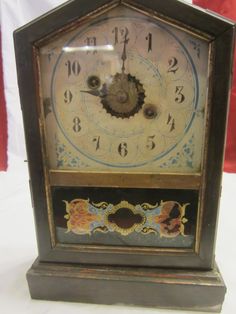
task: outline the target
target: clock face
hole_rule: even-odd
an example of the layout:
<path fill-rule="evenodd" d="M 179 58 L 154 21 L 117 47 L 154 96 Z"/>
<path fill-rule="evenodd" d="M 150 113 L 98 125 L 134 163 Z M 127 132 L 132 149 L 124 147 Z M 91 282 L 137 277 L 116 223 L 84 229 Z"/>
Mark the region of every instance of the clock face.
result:
<path fill-rule="evenodd" d="M 151 18 L 126 8 L 118 7 L 94 20 L 64 34 L 40 49 L 40 59 L 42 94 L 44 102 L 45 134 L 51 169 L 72 169 L 92 171 L 96 170 L 144 172 L 179 172 L 196 173 L 201 171 L 207 93 L 208 53 L 208 43 L 192 34 L 159 20 Z"/>

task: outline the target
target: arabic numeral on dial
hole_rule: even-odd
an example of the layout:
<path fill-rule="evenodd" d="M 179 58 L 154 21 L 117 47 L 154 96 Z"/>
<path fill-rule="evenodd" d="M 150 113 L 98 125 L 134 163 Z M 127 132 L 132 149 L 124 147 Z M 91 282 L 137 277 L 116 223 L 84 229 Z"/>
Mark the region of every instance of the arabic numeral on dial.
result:
<path fill-rule="evenodd" d="M 96 54 L 97 52 L 96 45 L 97 47 L 97 38 L 94 36 L 90 37 L 87 37 L 85 40 L 85 42 L 88 48 L 87 53 L 87 54 L 90 53 Z"/>
<path fill-rule="evenodd" d="M 72 92 L 70 90 L 66 90 L 64 93 L 64 101 L 66 104 L 70 104 L 72 102 L 73 96 Z"/>
<path fill-rule="evenodd" d="M 80 126 L 81 121 L 80 121 L 79 117 L 75 117 L 73 120 L 73 131 L 77 133 L 80 132 L 81 128 L 81 124 Z"/>
<path fill-rule="evenodd" d="M 115 27 L 112 31 L 113 34 L 114 32 L 114 45 L 118 44 L 118 27 Z"/>
<path fill-rule="evenodd" d="M 118 151 L 121 157 L 123 157 L 123 158 L 127 156 L 128 152 L 128 147 L 127 143 L 123 142 L 121 143 L 120 143 L 118 147 Z"/>
<path fill-rule="evenodd" d="M 180 104 L 184 102 L 185 101 L 185 97 L 183 93 L 182 94 L 184 87 L 185 86 L 176 86 L 175 95 L 176 95 L 175 102 Z"/>
<path fill-rule="evenodd" d="M 151 135 L 153 136 L 148 136 L 147 139 L 146 148 L 151 151 L 152 150 L 156 147 L 156 145 L 154 141 L 155 135 Z"/>
<path fill-rule="evenodd" d="M 152 51 L 152 33 L 150 33 L 146 36 L 146 40 L 148 41 L 148 52 Z"/>
<path fill-rule="evenodd" d="M 95 147 L 96 151 L 99 150 L 100 146 L 100 136 L 95 136 L 93 139 L 94 144 L 95 142 Z"/>
<path fill-rule="evenodd" d="M 169 113 L 168 116 L 166 124 L 170 127 L 169 132 L 171 132 L 175 130 L 175 120 L 173 116 Z"/>
<path fill-rule="evenodd" d="M 168 60 L 169 67 L 167 71 L 169 73 L 174 73 L 174 74 L 178 71 L 179 67 L 178 66 L 178 62 L 177 58 L 173 57 Z"/>
<path fill-rule="evenodd" d="M 67 68 L 67 71 L 68 77 L 73 76 L 71 75 L 78 76 L 81 70 L 81 67 L 78 61 L 74 61 L 68 60 L 67 61 L 65 64 Z"/>
<path fill-rule="evenodd" d="M 117 27 L 116 25 L 112 31 L 112 32 L 114 35 L 114 45 L 116 45 L 120 43 L 123 43 L 127 38 L 126 39 L 127 35 L 128 37 L 129 31 L 127 27 Z"/>

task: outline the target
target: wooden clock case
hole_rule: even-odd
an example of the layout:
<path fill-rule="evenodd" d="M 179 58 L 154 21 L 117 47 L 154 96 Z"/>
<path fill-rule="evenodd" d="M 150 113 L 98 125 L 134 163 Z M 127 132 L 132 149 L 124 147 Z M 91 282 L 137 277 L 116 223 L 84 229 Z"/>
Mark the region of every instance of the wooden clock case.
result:
<path fill-rule="evenodd" d="M 232 60 L 234 44 L 234 23 L 212 13 L 175 0 L 98 0 L 94 1 L 82 0 L 72 0 L 15 31 L 14 35 L 19 88 L 24 122 L 30 177 L 30 185 L 35 218 L 39 256 L 28 272 L 27 277 L 32 298 L 39 299 L 58 300 L 113 304 L 117 303 L 199 310 L 220 311 L 223 302 L 226 289 L 214 259 L 214 251 L 219 201 L 221 190 L 221 180 L 229 95 L 232 77 Z M 105 11 L 120 5 L 127 6 L 161 18 L 205 37 L 212 44 L 211 67 L 209 82 L 209 112 L 207 124 L 207 136 L 204 155 L 203 173 L 189 181 L 189 188 L 198 186 L 201 191 L 201 205 L 197 240 L 193 250 L 165 250 L 152 248 L 114 247 L 84 245 L 68 247 L 52 240 L 50 216 L 48 212 L 47 193 L 48 186 L 44 144 L 41 134 L 39 107 L 40 97 L 37 69 L 37 51 L 44 40 L 58 35 L 65 30 L 76 27 L 82 17 L 91 18 L 91 14 Z M 150 183 L 153 188 L 175 188 L 181 185 L 181 178 L 177 180 L 168 175 L 163 182 L 161 178 L 152 179 L 150 175 Z"/>

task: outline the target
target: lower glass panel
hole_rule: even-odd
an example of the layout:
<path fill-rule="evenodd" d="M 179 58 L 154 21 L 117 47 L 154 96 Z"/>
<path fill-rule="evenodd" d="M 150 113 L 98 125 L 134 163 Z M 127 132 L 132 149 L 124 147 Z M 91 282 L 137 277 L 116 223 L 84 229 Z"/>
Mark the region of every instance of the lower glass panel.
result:
<path fill-rule="evenodd" d="M 195 241 L 196 225 L 198 205 L 198 191 L 192 190 L 145 189 L 123 188 L 105 188 L 83 187 L 70 188 L 66 187 L 52 187 L 52 193 L 53 211 L 57 242 L 65 244 L 88 244 L 121 246 L 181 248 L 193 248 Z"/>

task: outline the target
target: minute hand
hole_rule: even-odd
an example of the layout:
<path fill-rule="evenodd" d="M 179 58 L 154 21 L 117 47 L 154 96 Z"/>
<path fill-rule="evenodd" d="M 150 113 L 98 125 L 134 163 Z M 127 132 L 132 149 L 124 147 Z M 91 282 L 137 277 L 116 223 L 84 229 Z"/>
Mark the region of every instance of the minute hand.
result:
<path fill-rule="evenodd" d="M 123 62 L 122 65 L 122 73 L 126 72 L 125 71 L 125 61 L 127 60 L 126 47 L 127 43 L 128 45 L 129 39 L 127 38 L 127 34 L 126 33 L 124 41 L 124 45 L 122 54 L 121 58 Z"/>

